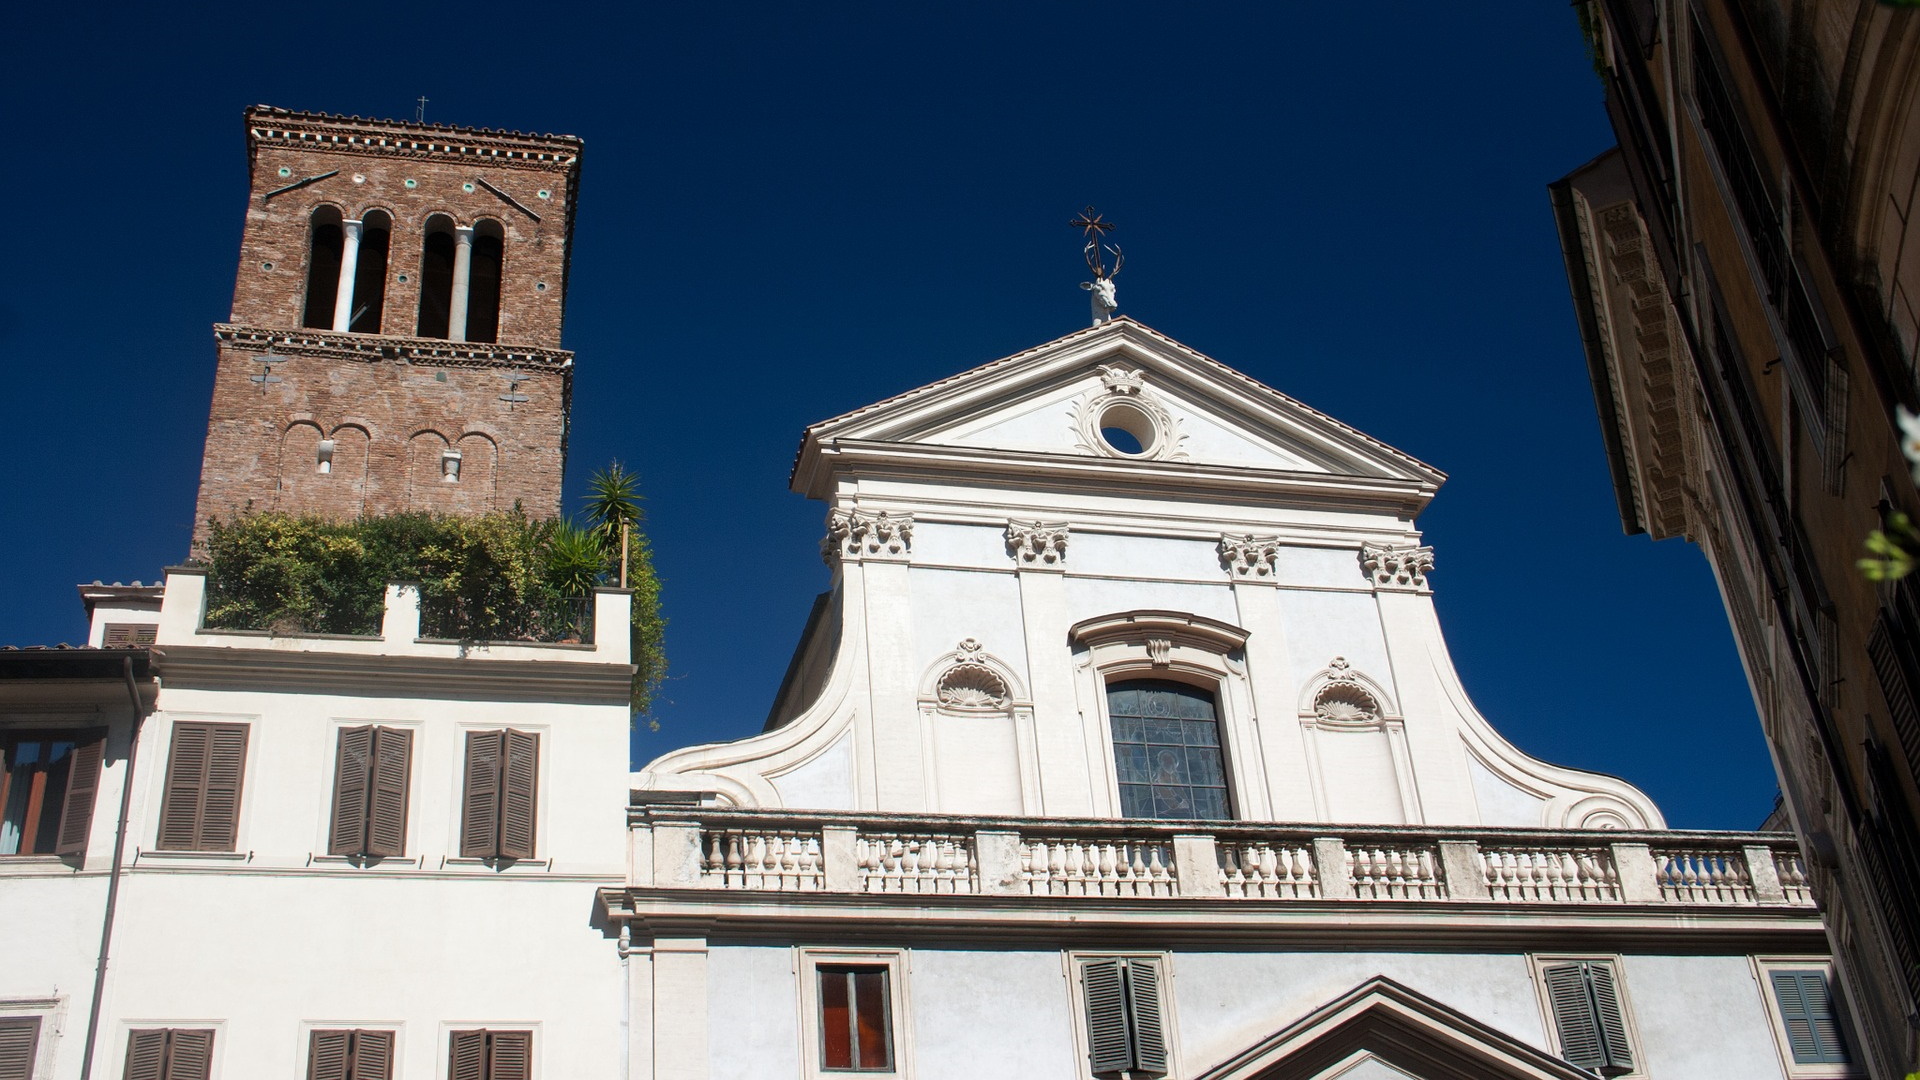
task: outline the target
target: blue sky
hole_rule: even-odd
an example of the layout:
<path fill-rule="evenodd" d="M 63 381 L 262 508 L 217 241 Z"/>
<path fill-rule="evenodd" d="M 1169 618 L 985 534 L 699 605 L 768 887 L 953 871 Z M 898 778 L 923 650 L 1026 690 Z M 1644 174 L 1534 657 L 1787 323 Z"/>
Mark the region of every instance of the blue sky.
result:
<path fill-rule="evenodd" d="M 0 175 L 11 211 L 0 285 L 6 528 L 0 530 L 0 643 L 47 643 L 83 637 L 78 581 L 154 578 L 188 546 L 214 354 L 208 325 L 227 316 L 247 187 L 241 109 L 252 102 L 360 115 L 409 116 L 421 94 L 433 121 L 577 134 L 587 141 L 565 344 L 578 353 L 568 503 L 594 468 L 617 457 L 643 473 L 671 628 L 660 732 L 635 735 L 635 757 L 758 730 L 813 595 L 827 584 L 816 548 L 823 509 L 784 488 L 805 425 L 1079 328 L 1087 313 L 1073 213 L 1090 202 L 1119 224 L 1128 259 L 1119 294 L 1124 312 L 1450 473 L 1421 526 L 1437 549 L 1436 600 L 1461 675 L 1484 714 L 1521 747 L 1548 760 L 1621 774 L 1651 792 L 1677 826 L 1751 828 L 1767 813 L 1776 786 L 1707 564 L 1693 547 L 1621 535 L 1545 187 L 1613 143 L 1572 9 L 1560 4 L 1029 4 L 229 6 L 33 5 L 14 15 L 4 74 L 12 161 Z"/>

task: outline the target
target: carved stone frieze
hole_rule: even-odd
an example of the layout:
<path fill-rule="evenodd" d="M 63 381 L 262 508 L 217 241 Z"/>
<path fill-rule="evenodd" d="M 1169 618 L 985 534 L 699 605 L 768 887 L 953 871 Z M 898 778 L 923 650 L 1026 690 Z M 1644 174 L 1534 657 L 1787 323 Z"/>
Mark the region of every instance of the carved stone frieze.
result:
<path fill-rule="evenodd" d="M 1007 525 L 1006 538 L 1009 553 L 1021 568 L 1063 570 L 1069 532 L 1068 525 L 1012 521 Z"/>
<path fill-rule="evenodd" d="M 1364 543 L 1360 552 L 1361 565 L 1376 589 L 1425 591 L 1428 587 L 1426 575 L 1434 569 L 1434 549 L 1429 546 L 1398 547 Z"/>
<path fill-rule="evenodd" d="M 1257 537 L 1250 534 L 1238 536 L 1228 534 L 1221 537 L 1218 548 L 1223 565 L 1233 579 L 1270 582 L 1274 579 L 1276 559 L 1280 545 L 1277 537 Z"/>
<path fill-rule="evenodd" d="M 829 511 L 826 521 L 826 536 L 822 543 L 822 556 L 830 565 L 841 559 L 906 559 L 910 552 L 913 521 L 911 515 L 836 509 Z"/>

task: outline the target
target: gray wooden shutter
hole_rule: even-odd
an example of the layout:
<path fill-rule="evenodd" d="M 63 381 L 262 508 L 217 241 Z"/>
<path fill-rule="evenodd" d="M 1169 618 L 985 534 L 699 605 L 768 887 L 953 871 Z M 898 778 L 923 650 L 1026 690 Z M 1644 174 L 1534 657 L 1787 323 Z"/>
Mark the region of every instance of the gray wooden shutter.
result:
<path fill-rule="evenodd" d="M 197 850 L 205 851 L 233 851 L 237 842 L 237 830 L 249 727 L 244 724 L 213 724 L 209 739 L 205 794 L 202 804 Z"/>
<path fill-rule="evenodd" d="M 393 1042 L 393 1033 L 389 1031 L 363 1031 L 353 1032 L 352 1065 L 351 1080 L 392 1080 Z"/>
<path fill-rule="evenodd" d="M 349 1080 L 349 1059 L 353 1032 L 341 1030 L 316 1030 L 310 1033 L 310 1047 L 307 1080 Z"/>
<path fill-rule="evenodd" d="M 1086 1012 L 1090 1067 L 1095 1074 L 1123 1071 L 1133 1067 L 1132 1043 L 1124 982 L 1123 961 L 1116 959 L 1105 959 L 1086 962 L 1081 969 Z"/>
<path fill-rule="evenodd" d="M 126 1062 L 123 1072 L 123 1080 L 165 1080 L 166 1056 L 168 1031 L 164 1028 L 129 1031 Z"/>
<path fill-rule="evenodd" d="M 161 850 L 190 850 L 195 848 L 199 831 L 200 807 L 205 780 L 207 752 L 211 725 L 177 721 L 173 726 L 163 796 L 157 845 Z"/>
<path fill-rule="evenodd" d="M 1607 1063 L 1599 1029 L 1587 990 L 1583 964 L 1570 963 L 1546 967 L 1543 972 L 1563 1059 L 1574 1066 L 1588 1070 L 1598 1070 Z"/>
<path fill-rule="evenodd" d="M 96 732 L 92 738 L 77 744 L 72 754 L 67 791 L 64 799 L 55 852 L 60 855 L 85 855 L 89 837 L 93 808 L 96 800 L 104 754 L 105 732 Z"/>
<path fill-rule="evenodd" d="M 1134 959 L 1125 961 L 1128 1008 L 1132 1031 L 1133 1069 L 1137 1072 L 1163 1076 L 1167 1070 L 1167 1054 L 1163 1028 L 1157 966 L 1151 960 Z"/>
<path fill-rule="evenodd" d="M 1634 1070 L 1634 1062 L 1616 986 L 1614 972 L 1608 963 L 1588 963 L 1583 966 L 1591 988 L 1598 1029 L 1603 1039 L 1605 1060 L 1601 1068 L 1602 1075 L 1622 1075 Z"/>
<path fill-rule="evenodd" d="M 102 647 L 111 649 L 144 647 L 155 644 L 157 637 L 157 624 L 141 624 L 109 623 L 104 627 Z"/>
<path fill-rule="evenodd" d="M 1775 971 L 1770 973 L 1770 980 L 1787 1034 L 1795 1064 L 1845 1063 L 1849 1060 L 1841 1040 L 1830 990 L 1824 973 L 1815 971 Z"/>
<path fill-rule="evenodd" d="M 538 737 L 533 734 L 509 729 L 503 733 L 505 749 L 500 802 L 499 857 L 525 859 L 535 857 L 535 826 L 538 766 Z"/>
<path fill-rule="evenodd" d="M 164 1080 L 210 1080 L 211 1068 L 213 1030 L 193 1030 L 171 1029 L 167 1032 L 168 1038 L 167 1067 Z"/>
<path fill-rule="evenodd" d="M 450 1059 L 448 1080 L 488 1080 L 487 1031 L 454 1031 L 450 1037 Z"/>
<path fill-rule="evenodd" d="M 372 726 L 340 728 L 338 737 L 328 854 L 353 856 L 366 853 L 369 791 L 371 785 L 374 730 Z"/>
<path fill-rule="evenodd" d="M 373 752 L 370 771 L 371 787 L 366 825 L 365 854 L 372 856 L 400 856 L 404 854 L 409 792 L 412 732 L 405 729 L 382 727 L 373 732 Z"/>
<path fill-rule="evenodd" d="M 0 1080 L 32 1080 L 40 1022 L 40 1018 L 36 1016 L 0 1019 Z"/>
<path fill-rule="evenodd" d="M 465 783 L 462 807 L 461 852 L 462 857 L 493 858 L 498 856 L 501 763 L 504 731 L 469 731 L 466 742 Z"/>
<path fill-rule="evenodd" d="M 531 1031 L 495 1031 L 490 1033 L 491 1040 L 488 1080 L 531 1080 Z"/>

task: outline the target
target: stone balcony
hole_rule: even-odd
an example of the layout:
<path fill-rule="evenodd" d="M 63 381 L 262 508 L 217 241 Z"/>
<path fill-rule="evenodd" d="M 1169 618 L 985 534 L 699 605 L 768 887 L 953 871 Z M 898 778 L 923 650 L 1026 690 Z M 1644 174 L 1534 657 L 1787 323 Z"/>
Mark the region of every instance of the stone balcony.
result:
<path fill-rule="evenodd" d="M 1724 931 L 1744 938 L 1787 931 L 1818 947 L 1819 923 L 1808 875 L 1792 836 L 1777 833 L 1574 831 L 1307 824 L 969 817 L 763 810 L 656 804 L 630 807 L 629 886 L 602 894 L 611 916 L 661 925 L 692 919 L 764 927 L 793 922 L 864 924 L 879 918 L 934 925 L 996 926 L 1014 935 L 1039 923 L 1118 929 L 1124 924 L 1177 928 L 1183 918 L 1217 932 L 1325 932 L 1328 912 L 1346 912 L 1345 929 L 1368 924 L 1423 936 L 1448 927 L 1492 935 L 1551 927 L 1599 934 Z"/>

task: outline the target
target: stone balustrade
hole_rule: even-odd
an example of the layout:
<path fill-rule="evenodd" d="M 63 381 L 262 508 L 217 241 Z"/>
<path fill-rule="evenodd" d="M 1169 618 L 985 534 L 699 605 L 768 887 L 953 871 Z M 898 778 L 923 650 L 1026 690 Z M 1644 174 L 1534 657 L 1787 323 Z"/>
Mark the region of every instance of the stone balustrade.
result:
<path fill-rule="evenodd" d="M 1654 905 L 1700 907 L 1814 907 L 1811 884 L 1794 840 L 1785 834 L 1577 831 L 957 817 L 757 810 L 661 803 L 631 808 L 632 851 L 631 888 L 919 895 L 1029 896 L 1134 899 L 1220 898 L 1225 901 L 1467 902 L 1500 905 Z"/>

